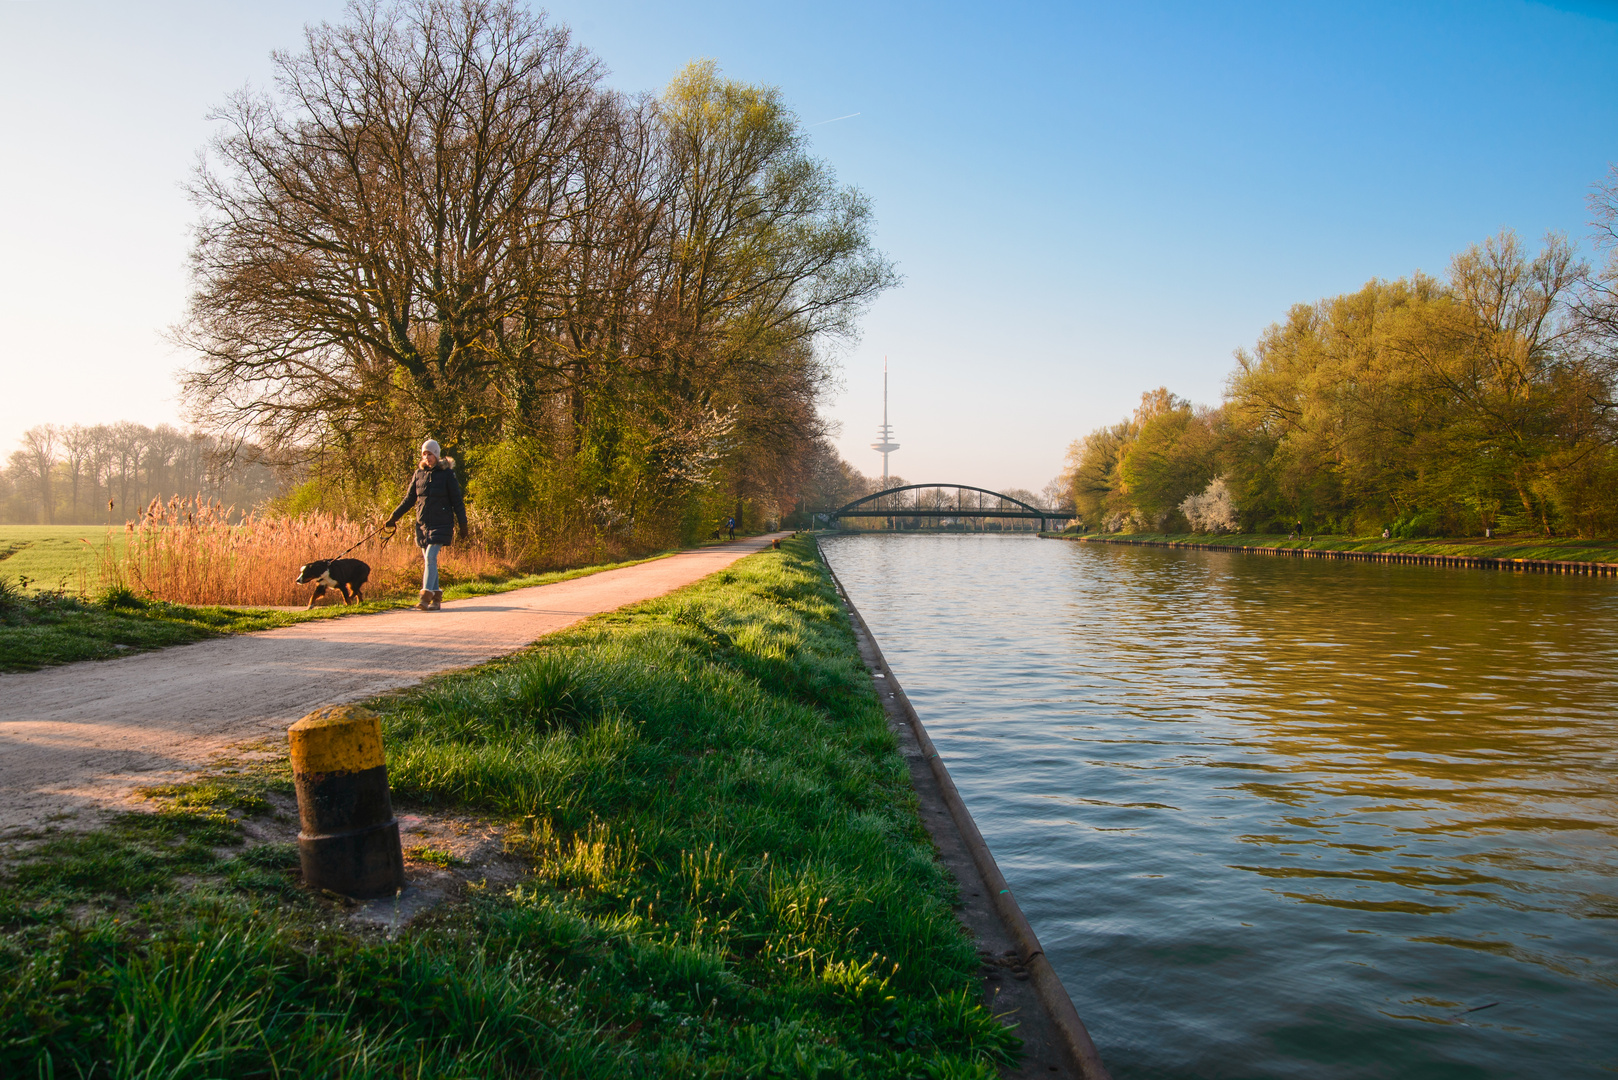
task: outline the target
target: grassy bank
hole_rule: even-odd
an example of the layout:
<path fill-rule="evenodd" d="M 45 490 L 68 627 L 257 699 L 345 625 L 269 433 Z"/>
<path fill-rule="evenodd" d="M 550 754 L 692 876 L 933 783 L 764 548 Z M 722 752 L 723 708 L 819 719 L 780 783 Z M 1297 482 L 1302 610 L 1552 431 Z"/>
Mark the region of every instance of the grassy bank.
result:
<path fill-rule="evenodd" d="M 1286 534 L 1085 534 L 1064 534 L 1045 535 L 1086 541 L 1172 543 L 1193 546 L 1212 545 L 1246 547 L 1306 548 L 1344 551 L 1510 559 L 1618 562 L 1618 547 L 1613 542 L 1524 536 L 1477 538 L 1390 539 L 1319 535 L 1290 540 Z"/>
<path fill-rule="evenodd" d="M 350 928 L 337 905 L 298 887 L 291 845 L 240 842 L 283 777 L 231 778 L 183 790 L 164 813 L 128 816 L 98 834 L 47 841 L 5 867 L 0 899 L 0 1075 L 209 1076 L 992 1077 L 1014 1041 L 977 1000 L 974 950 L 950 911 L 951 890 L 917 817 L 905 769 L 810 540 L 797 540 L 665 598 L 593 620 L 522 654 L 382 702 L 395 801 L 422 814 L 474 811 L 502 823 L 524 880 L 476 888 L 392 938 Z"/>
<path fill-rule="evenodd" d="M 229 634 L 271 629 L 312 620 L 409 608 L 416 597 L 397 597 L 345 606 L 334 598 L 309 611 L 262 608 L 196 607 L 147 600 L 126 589 L 107 590 L 94 600 L 59 592 L 17 589 L 13 580 L 0 575 L 0 672 L 31 670 L 50 664 L 106 658 Z M 647 558 L 509 578 L 498 582 L 445 583 L 444 598 L 450 600 L 536 586 L 666 557 L 668 552 Z"/>

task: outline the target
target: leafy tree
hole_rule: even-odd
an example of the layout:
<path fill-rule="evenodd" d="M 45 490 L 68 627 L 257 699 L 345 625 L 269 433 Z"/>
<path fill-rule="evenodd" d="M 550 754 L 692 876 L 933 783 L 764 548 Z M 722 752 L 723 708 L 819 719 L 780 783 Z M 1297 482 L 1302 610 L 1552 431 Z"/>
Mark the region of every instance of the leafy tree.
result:
<path fill-rule="evenodd" d="M 1154 398 L 1151 411 L 1137 410 L 1138 433 L 1118 464 L 1118 476 L 1136 514 L 1156 527 L 1163 527 L 1186 497 L 1203 489 L 1217 470 L 1218 443 L 1215 428 L 1216 416 L 1206 410 L 1194 410 L 1188 403 L 1161 390 L 1156 392 L 1168 399 L 1161 404 Z"/>
<path fill-rule="evenodd" d="M 1251 351 L 1239 349 L 1221 409 L 1197 411 L 1163 388 L 1146 394 L 1131 420 L 1095 432 L 1069 452 L 1074 493 L 1087 520 L 1172 528 L 1176 506 L 1195 524 L 1205 506 L 1191 497 L 1217 476 L 1249 527 L 1270 528 L 1299 519 L 1312 528 L 1456 532 L 1501 527 L 1612 533 L 1618 526 L 1618 406 L 1613 397 L 1618 368 L 1618 254 L 1613 251 L 1618 200 L 1610 183 L 1594 200 L 1610 257 L 1604 270 L 1593 275 L 1562 237 L 1551 235 L 1534 255 L 1509 231 L 1456 255 L 1444 280 L 1420 274 L 1395 281 L 1373 280 L 1356 292 L 1292 307 L 1284 320 L 1268 328 Z"/>
<path fill-rule="evenodd" d="M 1188 402 L 1162 387 L 1142 394 L 1141 404 L 1129 420 L 1097 430 L 1070 448 L 1068 461 L 1072 503 L 1082 519 L 1093 524 L 1127 519 L 1161 528 L 1185 496 L 1203 487 L 1212 474 L 1218 451 L 1214 413 L 1195 411 Z"/>
<path fill-rule="evenodd" d="M 274 94 L 237 94 L 217 116 L 225 126 L 193 188 L 202 216 L 193 258 L 197 287 L 182 339 L 197 351 L 185 388 L 200 416 L 341 476 L 329 489 L 356 508 L 380 500 L 422 436 L 435 435 L 469 470 L 468 493 L 486 521 L 534 543 L 583 529 L 665 539 L 722 506 L 790 503 L 809 474 L 809 449 L 823 430 L 816 406 L 828 380 L 824 344 L 852 333 L 865 304 L 898 278 L 870 241 L 870 202 L 809 155 L 805 134 L 776 89 L 726 80 L 711 61 L 689 65 L 659 98 L 630 98 L 605 88 L 599 63 L 561 28 L 507 0 L 390 3 L 353 3 L 343 23 L 310 28 L 301 52 L 277 55 Z"/>
<path fill-rule="evenodd" d="M 1120 509 L 1123 501 L 1118 467 L 1135 435 L 1133 421 L 1127 421 L 1097 429 L 1070 446 L 1068 456 L 1071 498 L 1076 511 L 1085 522 L 1097 524 Z"/>
<path fill-rule="evenodd" d="M 1539 254 L 1530 259 L 1515 235 L 1505 232 L 1454 257 L 1446 290 L 1451 301 L 1393 343 L 1394 351 L 1415 364 L 1416 399 L 1430 410 L 1449 414 L 1451 421 L 1432 449 L 1439 490 L 1453 499 L 1459 487 L 1481 492 L 1508 485 L 1528 519 L 1550 535 L 1552 507 L 1545 485 L 1552 469 L 1567 466 L 1601 444 L 1593 429 L 1580 422 L 1583 401 L 1600 390 L 1601 377 L 1578 346 L 1576 322 L 1568 317 L 1567 301 L 1587 270 L 1563 237 L 1551 235 Z"/>

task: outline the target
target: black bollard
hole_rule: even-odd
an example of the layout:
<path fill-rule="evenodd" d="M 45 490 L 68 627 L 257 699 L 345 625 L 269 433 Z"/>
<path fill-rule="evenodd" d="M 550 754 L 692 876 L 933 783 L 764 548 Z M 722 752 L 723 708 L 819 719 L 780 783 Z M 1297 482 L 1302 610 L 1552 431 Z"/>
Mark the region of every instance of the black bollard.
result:
<path fill-rule="evenodd" d="M 288 730 L 300 820 L 299 854 L 306 885 L 360 899 L 392 895 L 405 884 L 399 827 L 392 810 L 382 746 L 379 716 L 358 706 L 332 706 L 307 715 Z"/>

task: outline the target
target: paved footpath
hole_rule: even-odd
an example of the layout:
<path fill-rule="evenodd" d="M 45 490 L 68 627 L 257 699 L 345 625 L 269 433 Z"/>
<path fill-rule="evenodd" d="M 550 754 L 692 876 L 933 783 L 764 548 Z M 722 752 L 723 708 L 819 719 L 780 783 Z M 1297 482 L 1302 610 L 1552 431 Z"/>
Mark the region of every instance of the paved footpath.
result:
<path fill-rule="evenodd" d="M 114 660 L 81 662 L 32 672 L 0 675 L 0 839 L 69 817 L 93 821 L 96 811 L 129 805 L 132 788 L 184 777 L 250 744 L 281 746 L 287 726 L 316 707 L 364 698 L 515 651 L 544 636 L 599 613 L 669 593 L 768 546 L 770 537 L 759 537 L 533 588 L 446 602 L 441 612 L 401 611 L 311 622 L 264 632 L 215 639 Z"/>

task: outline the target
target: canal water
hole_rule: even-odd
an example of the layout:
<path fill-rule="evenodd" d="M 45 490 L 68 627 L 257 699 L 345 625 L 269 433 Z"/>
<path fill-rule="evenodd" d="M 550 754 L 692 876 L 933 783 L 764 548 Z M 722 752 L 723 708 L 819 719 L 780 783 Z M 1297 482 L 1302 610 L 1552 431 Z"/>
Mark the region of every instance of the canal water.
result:
<path fill-rule="evenodd" d="M 1109 1067 L 1125 1078 L 1611 1078 L 1618 1065 L 1618 583 L 1601 579 L 1310 560 L 987 536 L 865 535 L 826 538 L 822 546 L 913 701 Z"/>

